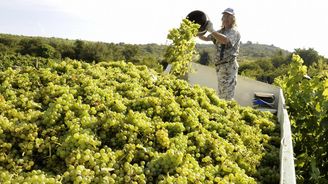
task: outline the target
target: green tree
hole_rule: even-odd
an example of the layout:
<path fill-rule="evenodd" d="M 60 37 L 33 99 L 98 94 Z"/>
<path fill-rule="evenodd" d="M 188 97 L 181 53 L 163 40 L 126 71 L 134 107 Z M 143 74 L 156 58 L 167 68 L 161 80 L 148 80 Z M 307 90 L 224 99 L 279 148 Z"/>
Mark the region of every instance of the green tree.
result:
<path fill-rule="evenodd" d="M 0 44 L 0 53 L 7 53 L 9 49 L 5 44 L 1 43 Z"/>
<path fill-rule="evenodd" d="M 85 43 L 85 42 L 81 40 L 76 40 L 74 44 L 75 48 L 74 47 L 75 54 L 75 58 L 77 59 L 81 59 L 81 55 L 83 52 L 83 50 L 85 46 L 84 47 Z"/>
<path fill-rule="evenodd" d="M 122 54 L 123 56 L 125 61 L 131 61 L 135 59 L 137 58 L 134 58 L 138 56 L 140 52 L 139 48 L 135 45 L 125 45 L 123 52 L 122 50 Z"/>
<path fill-rule="evenodd" d="M 316 52 L 313 48 L 305 49 L 301 49 L 297 48 L 299 49 L 295 49 L 295 54 L 299 55 L 303 60 L 304 61 L 304 65 L 309 66 L 316 62 L 320 59 L 320 57 L 317 51 Z"/>
<path fill-rule="evenodd" d="M 77 59 L 76 56 L 74 45 L 64 44 L 63 44 L 58 47 L 60 48 L 58 48 L 62 58 L 66 58 Z"/>
<path fill-rule="evenodd" d="M 288 64 L 291 59 L 291 55 L 286 55 L 288 56 L 284 55 L 284 54 L 280 49 L 272 58 L 271 56 L 272 65 L 276 68 L 277 68 L 284 64 Z"/>
<path fill-rule="evenodd" d="M 19 41 L 19 37 L 17 36 L 10 35 L 4 34 L 0 34 L 0 44 L 2 45 L 1 48 L 2 46 L 1 52 L 11 53 L 12 54 L 18 51 L 17 50 L 17 49 Z"/>
<path fill-rule="evenodd" d="M 20 42 L 20 50 L 19 52 L 24 55 L 28 54 L 28 55 L 40 57 L 49 58 L 60 58 L 60 53 L 55 49 L 53 47 L 46 43 L 40 38 L 29 38 L 25 39 L 22 39 Z"/>
<path fill-rule="evenodd" d="M 239 71 L 238 69 L 239 74 L 244 75 L 242 76 L 246 76 L 253 79 L 257 79 L 259 76 L 259 75 L 263 73 L 263 71 L 260 66 L 261 65 L 259 65 L 254 61 L 245 61 L 241 63 L 240 62 Z"/>
<path fill-rule="evenodd" d="M 106 47 L 105 45 L 99 42 L 94 43 L 92 42 L 87 42 L 79 40 L 78 39 L 75 43 L 75 47 L 74 52 L 75 50 L 76 59 L 83 60 L 89 62 L 96 62 L 96 63 L 106 59 L 105 57 L 105 53 Z"/>

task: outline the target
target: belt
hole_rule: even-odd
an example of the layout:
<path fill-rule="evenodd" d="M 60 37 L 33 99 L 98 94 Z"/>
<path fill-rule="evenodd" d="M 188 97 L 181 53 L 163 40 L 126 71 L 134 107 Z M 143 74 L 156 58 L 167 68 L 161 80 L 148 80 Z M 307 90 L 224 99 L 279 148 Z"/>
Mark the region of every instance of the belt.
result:
<path fill-rule="evenodd" d="M 220 62 L 214 64 L 217 66 L 222 64 L 231 63 L 228 61 L 223 61 L 225 62 Z"/>

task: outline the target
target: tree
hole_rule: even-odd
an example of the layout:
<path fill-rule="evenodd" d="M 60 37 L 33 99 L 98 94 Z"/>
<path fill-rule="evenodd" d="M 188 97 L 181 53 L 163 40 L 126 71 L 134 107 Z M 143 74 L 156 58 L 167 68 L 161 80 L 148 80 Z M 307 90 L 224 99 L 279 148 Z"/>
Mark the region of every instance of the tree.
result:
<path fill-rule="evenodd" d="M 255 79 L 259 78 L 259 75 L 263 73 L 263 71 L 259 65 L 254 61 L 245 61 L 241 63 L 240 62 L 240 66 L 238 72 L 242 75 Z"/>
<path fill-rule="evenodd" d="M 1 43 L 0 44 L 0 53 L 6 53 L 9 49 L 5 44 Z"/>
<path fill-rule="evenodd" d="M 276 52 L 275 56 L 274 54 L 273 57 L 271 59 L 272 65 L 276 68 L 277 68 L 284 64 L 288 64 L 291 59 L 291 55 L 287 55 L 287 56 L 283 54 L 282 50 L 278 50 L 280 51 Z"/>
<path fill-rule="evenodd" d="M 44 44 L 39 45 L 36 50 L 37 56 L 47 58 L 60 58 L 60 54 L 58 53 L 56 49 L 51 46 L 47 44 L 43 43 Z"/>
<path fill-rule="evenodd" d="M 295 49 L 295 54 L 299 55 L 303 60 L 304 61 L 304 65 L 309 66 L 316 62 L 320 59 L 320 56 L 317 51 L 316 51 L 312 48 L 307 49 L 303 49 L 297 48 L 299 49 Z"/>
<path fill-rule="evenodd" d="M 125 61 L 130 61 L 134 59 L 134 57 L 136 57 L 139 53 L 140 51 L 138 47 L 134 45 L 125 45 L 124 50 L 122 52 L 123 57 L 124 55 Z"/>
<path fill-rule="evenodd" d="M 60 53 L 54 48 L 48 44 L 44 42 L 45 41 L 39 38 L 25 38 L 27 39 L 22 39 L 19 44 L 20 45 L 20 49 L 19 52 L 24 55 L 28 55 L 41 57 L 48 58 L 60 58 Z"/>
<path fill-rule="evenodd" d="M 85 44 L 84 41 L 80 40 L 76 40 L 74 44 L 75 48 L 74 47 L 75 54 L 75 58 L 77 59 L 81 59 L 81 54 L 83 53 L 83 49 Z"/>

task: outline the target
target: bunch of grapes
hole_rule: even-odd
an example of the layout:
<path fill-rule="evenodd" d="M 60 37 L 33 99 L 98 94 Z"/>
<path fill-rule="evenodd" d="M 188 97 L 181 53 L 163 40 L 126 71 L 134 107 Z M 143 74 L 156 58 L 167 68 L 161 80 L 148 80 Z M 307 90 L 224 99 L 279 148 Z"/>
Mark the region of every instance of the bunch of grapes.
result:
<path fill-rule="evenodd" d="M 170 31 L 167 37 L 170 40 L 172 40 L 172 42 L 167 48 L 164 56 L 166 61 L 172 65 L 172 67 L 170 71 L 170 73 L 178 77 L 181 77 L 188 73 L 189 69 L 189 65 L 193 58 L 195 53 L 196 53 L 195 48 L 195 43 L 194 39 L 198 32 L 199 25 L 190 21 L 187 19 L 183 19 L 181 23 L 179 28 L 175 28 L 171 30 Z"/>

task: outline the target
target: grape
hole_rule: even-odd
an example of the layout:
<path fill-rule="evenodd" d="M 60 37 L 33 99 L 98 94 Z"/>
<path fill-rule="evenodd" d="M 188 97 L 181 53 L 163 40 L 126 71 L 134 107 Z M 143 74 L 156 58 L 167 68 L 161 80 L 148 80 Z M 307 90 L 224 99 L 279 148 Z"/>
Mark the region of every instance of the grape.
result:
<path fill-rule="evenodd" d="M 24 66 L 14 69 L 8 68 L 0 72 L 0 183 L 200 183 L 259 183 L 267 181 L 279 183 L 279 126 L 274 115 L 239 106 L 236 102 L 220 100 L 212 89 L 189 84 L 173 75 L 160 74 L 144 66 L 138 66 L 120 61 L 111 61 L 92 64 L 67 59 L 62 61 L 47 60 L 45 65 L 40 64 L 38 68 L 31 66 Z"/>
<path fill-rule="evenodd" d="M 197 35 L 198 31 L 199 25 L 192 22 L 187 19 L 183 19 L 181 23 L 179 28 L 170 30 L 170 31 L 167 37 L 168 39 L 172 40 L 172 42 L 167 48 L 164 57 L 167 62 L 172 64 L 172 68 L 170 72 L 172 74 L 178 76 L 176 77 L 181 77 L 185 75 L 189 70 L 189 64 L 192 60 L 195 53 L 195 45 L 194 37 Z"/>

